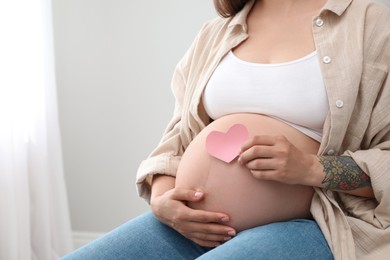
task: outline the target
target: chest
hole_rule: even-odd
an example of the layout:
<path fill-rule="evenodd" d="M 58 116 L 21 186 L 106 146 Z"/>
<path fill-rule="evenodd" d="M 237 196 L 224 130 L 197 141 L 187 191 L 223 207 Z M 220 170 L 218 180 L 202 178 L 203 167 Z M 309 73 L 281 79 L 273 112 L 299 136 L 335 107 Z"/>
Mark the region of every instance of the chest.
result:
<path fill-rule="evenodd" d="M 312 14 L 293 17 L 283 17 L 271 18 L 264 14 L 257 17 L 249 16 L 248 19 L 248 39 L 243 42 L 234 49 L 234 53 L 243 60 L 258 63 L 277 63 L 289 61 L 297 59 L 315 50 L 315 46 L 312 33 Z"/>
<path fill-rule="evenodd" d="M 242 112 L 263 114 L 279 118 L 283 120 L 314 129 L 321 129 L 328 111 L 328 105 L 327 96 L 317 58 L 316 51 L 295 61 L 270 65 L 264 64 L 250 63 L 239 59 L 230 51 L 216 69 L 209 81 L 206 87 L 203 100 L 207 112 L 213 119 L 229 114 Z"/>

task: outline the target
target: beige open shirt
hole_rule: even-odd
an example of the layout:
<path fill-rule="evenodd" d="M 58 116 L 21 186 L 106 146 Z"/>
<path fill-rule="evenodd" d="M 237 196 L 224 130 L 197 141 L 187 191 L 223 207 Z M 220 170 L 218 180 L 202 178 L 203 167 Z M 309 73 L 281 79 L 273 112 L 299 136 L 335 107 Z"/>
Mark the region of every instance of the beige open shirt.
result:
<path fill-rule="evenodd" d="M 370 176 L 376 199 L 369 199 L 317 189 L 312 201 L 311 211 L 327 240 L 336 259 L 390 259 L 390 81 L 389 77 L 390 61 L 390 10 L 382 4 L 359 0 L 329 0 L 317 17 L 313 17 L 312 30 L 329 102 L 329 111 L 324 126 L 324 133 L 319 152 L 323 155 L 347 155 L 352 157 L 362 169 Z M 181 156 L 193 138 L 210 122 L 201 102 L 202 93 L 210 77 L 223 56 L 247 38 L 246 16 L 253 5 L 253 0 L 238 14 L 232 18 L 216 18 L 205 25 L 184 57 L 177 66 L 172 81 L 172 88 L 176 101 L 174 114 L 158 146 L 147 159 L 142 162 L 137 173 L 137 185 L 140 196 L 149 201 L 151 177 L 157 173 L 175 176 Z"/>

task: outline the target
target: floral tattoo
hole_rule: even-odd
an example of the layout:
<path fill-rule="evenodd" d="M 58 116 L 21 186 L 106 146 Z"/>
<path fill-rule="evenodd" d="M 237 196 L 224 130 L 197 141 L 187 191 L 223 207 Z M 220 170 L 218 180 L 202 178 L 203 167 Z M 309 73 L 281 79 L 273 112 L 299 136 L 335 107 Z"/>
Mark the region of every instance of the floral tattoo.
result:
<path fill-rule="evenodd" d="M 324 169 L 325 177 L 322 183 L 326 185 L 326 190 L 342 190 L 349 191 L 357 189 L 363 187 L 371 187 L 370 177 L 360 169 L 360 168 L 352 158 L 347 156 L 319 156 L 320 163 L 323 165 Z"/>

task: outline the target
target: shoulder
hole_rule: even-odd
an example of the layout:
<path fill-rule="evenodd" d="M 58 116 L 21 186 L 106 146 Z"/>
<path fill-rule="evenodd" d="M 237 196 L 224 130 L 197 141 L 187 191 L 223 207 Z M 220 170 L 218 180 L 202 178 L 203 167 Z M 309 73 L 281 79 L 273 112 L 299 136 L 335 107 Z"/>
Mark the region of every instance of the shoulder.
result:
<path fill-rule="evenodd" d="M 390 32 L 390 9 L 389 5 L 385 5 L 385 4 L 377 1 L 371 0 L 354 0 L 354 2 L 358 2 L 362 5 L 361 7 L 364 12 L 364 19 L 366 31 L 369 31 L 374 34 L 384 36 L 389 42 Z"/>
<path fill-rule="evenodd" d="M 386 28 L 390 28 L 389 24 L 390 20 L 390 6 L 385 4 L 381 2 L 370 0 L 371 1 L 366 0 L 367 2 L 367 15 L 371 17 L 369 18 L 372 18 L 376 17 L 376 18 L 381 20 L 382 21 L 387 21 L 382 25 L 385 26 Z"/>
<path fill-rule="evenodd" d="M 389 19 L 390 15 L 390 6 L 376 0 L 353 0 L 349 9 L 352 9 L 353 12 L 364 14 L 366 17 L 372 19 L 377 18 L 382 20 L 383 19 Z M 389 20 L 387 20 L 387 23 L 383 25 L 387 27 L 388 27 Z"/>
<path fill-rule="evenodd" d="M 231 19 L 229 18 L 217 17 L 213 19 L 205 22 L 202 27 L 198 35 L 198 40 L 204 41 L 208 42 L 214 38 L 219 37 L 220 37 L 226 34 L 227 30 L 228 30 Z"/>
<path fill-rule="evenodd" d="M 247 31 L 246 18 L 251 9 L 253 5 L 254 1 L 248 1 L 248 3 L 244 6 L 242 10 L 235 15 L 227 18 L 219 16 L 205 23 L 197 37 L 195 43 L 200 43 L 202 49 L 213 48 L 218 48 L 228 40 L 233 38 L 239 34 Z"/>
<path fill-rule="evenodd" d="M 228 18 L 217 17 L 204 23 L 193 42 L 186 55 L 187 59 L 184 60 L 185 64 L 189 65 L 191 63 L 198 63 L 207 60 L 209 56 L 214 54 L 216 50 L 218 50 L 225 41 L 227 36 L 229 33 L 229 29 L 230 19 Z"/>
<path fill-rule="evenodd" d="M 366 54 L 376 56 L 382 56 L 381 61 L 388 64 L 390 55 L 390 8 L 389 6 L 375 0 L 353 0 L 347 10 L 349 19 L 348 24 L 351 24 L 350 28 L 354 28 L 354 30 L 359 31 L 359 35 L 361 35 Z"/>

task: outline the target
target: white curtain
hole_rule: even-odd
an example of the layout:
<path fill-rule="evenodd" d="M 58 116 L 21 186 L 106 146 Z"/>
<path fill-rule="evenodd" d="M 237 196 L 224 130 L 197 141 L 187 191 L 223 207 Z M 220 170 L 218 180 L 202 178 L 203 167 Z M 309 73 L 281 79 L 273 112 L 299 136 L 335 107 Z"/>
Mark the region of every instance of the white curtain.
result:
<path fill-rule="evenodd" d="M 0 260 L 37 260 L 56 259 L 72 249 L 71 232 L 64 179 L 57 108 L 53 44 L 51 0 L 0 0 Z"/>

